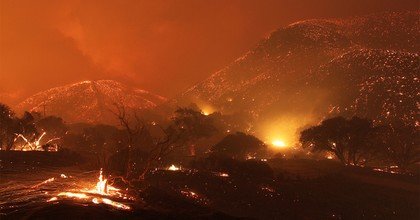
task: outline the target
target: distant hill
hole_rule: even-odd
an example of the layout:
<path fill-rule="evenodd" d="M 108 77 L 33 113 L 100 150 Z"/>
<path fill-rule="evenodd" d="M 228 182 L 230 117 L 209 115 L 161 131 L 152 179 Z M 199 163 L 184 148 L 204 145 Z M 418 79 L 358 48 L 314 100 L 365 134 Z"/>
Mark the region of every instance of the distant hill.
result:
<path fill-rule="evenodd" d="M 24 101 L 17 106 L 17 111 L 36 111 L 42 113 L 45 105 L 47 115 L 57 115 L 63 117 L 63 119 L 69 122 L 110 123 L 115 123 L 115 117 L 111 114 L 110 110 L 114 109 L 114 103 L 122 104 L 128 109 L 134 109 L 139 110 L 152 109 L 166 100 L 162 97 L 143 90 L 130 87 L 118 82 L 110 80 L 100 80 L 96 81 L 84 81 L 77 83 L 54 88 L 35 94 Z"/>
<path fill-rule="evenodd" d="M 339 20 L 309 20 L 293 23 L 272 33 L 270 37 L 262 41 L 253 49 L 226 67 L 213 74 L 207 79 L 191 88 L 176 99 L 178 106 L 192 102 L 203 103 L 213 106 L 215 110 L 227 113 L 239 113 L 249 115 L 260 124 L 274 123 L 287 124 L 286 120 L 276 120 L 286 116 L 296 117 L 297 122 L 293 125 L 296 129 L 310 123 L 315 123 L 331 114 L 361 115 L 378 120 L 401 118 L 412 123 L 418 108 L 417 100 L 420 93 L 418 87 L 420 39 L 420 12 L 384 13 Z"/>

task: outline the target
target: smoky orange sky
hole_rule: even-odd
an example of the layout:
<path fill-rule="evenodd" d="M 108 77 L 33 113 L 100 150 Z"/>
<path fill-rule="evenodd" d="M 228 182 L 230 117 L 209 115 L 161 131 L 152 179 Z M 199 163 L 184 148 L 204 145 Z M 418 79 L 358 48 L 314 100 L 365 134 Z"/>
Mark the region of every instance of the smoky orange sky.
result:
<path fill-rule="evenodd" d="M 0 101 L 13 105 L 32 94 L 52 87 L 89 79 L 114 79 L 170 98 L 209 76 L 213 72 L 223 67 L 248 50 L 275 29 L 298 20 L 313 18 L 345 17 L 383 11 L 393 11 L 412 10 L 418 8 L 418 0 L 278 0 L 274 1 L 268 0 L 132 0 L 95 1 L 87 0 L 74 1 L 13 0 L 0 0 Z"/>

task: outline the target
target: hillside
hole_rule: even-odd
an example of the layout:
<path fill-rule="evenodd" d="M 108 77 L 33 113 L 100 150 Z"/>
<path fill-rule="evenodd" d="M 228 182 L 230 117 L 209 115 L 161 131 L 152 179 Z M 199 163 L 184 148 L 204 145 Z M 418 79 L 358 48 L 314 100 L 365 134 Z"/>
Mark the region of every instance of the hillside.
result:
<path fill-rule="evenodd" d="M 166 100 L 165 98 L 158 96 L 146 91 L 130 87 L 118 82 L 110 80 L 100 80 L 96 81 L 86 81 L 54 88 L 35 94 L 24 101 L 17 106 L 18 111 L 36 111 L 42 113 L 45 105 L 47 115 L 58 115 L 68 122 L 110 123 L 115 122 L 114 117 L 110 111 L 114 108 L 114 104 L 116 103 L 130 109 L 142 110 L 154 108 Z"/>
<path fill-rule="evenodd" d="M 260 124 L 252 130 L 258 133 L 265 133 L 269 123 L 292 127 L 290 135 L 300 128 L 308 124 L 315 123 L 333 113 L 337 113 L 337 109 L 341 104 L 340 115 L 346 109 L 346 114 L 363 116 L 384 121 L 385 113 L 387 118 L 403 118 L 411 123 L 415 123 L 413 114 L 418 110 L 416 102 L 401 101 L 418 99 L 418 87 L 419 57 L 420 45 L 416 39 L 420 39 L 420 12 L 407 12 L 405 13 L 384 13 L 340 20 L 335 19 L 325 20 L 309 20 L 297 22 L 277 30 L 251 50 L 226 67 L 215 73 L 202 82 L 194 86 L 177 98 L 177 102 L 183 104 L 194 102 L 200 105 L 211 105 L 214 110 L 226 113 L 238 113 L 248 115 Z M 393 91 L 381 96 L 379 90 L 388 90 Z"/>

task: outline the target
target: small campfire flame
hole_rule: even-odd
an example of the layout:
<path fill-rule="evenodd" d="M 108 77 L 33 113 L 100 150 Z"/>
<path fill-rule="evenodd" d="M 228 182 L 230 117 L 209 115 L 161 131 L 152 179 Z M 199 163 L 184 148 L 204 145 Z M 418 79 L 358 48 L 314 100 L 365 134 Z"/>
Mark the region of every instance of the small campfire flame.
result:
<path fill-rule="evenodd" d="M 101 167 L 100 172 L 100 174 L 98 179 L 99 179 L 97 183 L 96 188 L 97 193 L 105 195 L 108 194 L 107 179 L 104 179 L 103 176 L 103 172 Z"/>
<path fill-rule="evenodd" d="M 78 189 L 70 191 L 62 192 L 59 193 L 55 196 L 47 200 L 47 202 L 57 202 L 59 198 L 67 198 L 71 199 L 82 200 L 91 202 L 95 204 L 105 204 L 119 209 L 130 210 L 131 207 L 122 203 L 111 200 L 111 197 L 115 197 L 117 198 L 126 200 L 127 199 L 133 200 L 135 199 L 124 194 L 119 192 L 121 190 L 112 186 L 108 185 L 108 179 L 104 178 L 102 169 L 100 169 L 98 181 L 93 189 Z M 36 187 L 43 184 L 54 181 L 56 178 L 51 178 L 35 186 Z M 60 177 L 63 178 L 69 178 L 65 174 L 61 174 Z"/>

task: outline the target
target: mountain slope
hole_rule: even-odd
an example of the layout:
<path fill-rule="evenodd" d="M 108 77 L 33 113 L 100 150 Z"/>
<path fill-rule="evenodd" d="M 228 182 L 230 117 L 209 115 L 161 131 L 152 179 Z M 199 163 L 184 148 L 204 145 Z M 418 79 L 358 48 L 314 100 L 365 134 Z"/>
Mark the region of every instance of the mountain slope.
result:
<path fill-rule="evenodd" d="M 397 119 L 403 120 L 409 123 L 418 121 L 417 113 L 420 90 L 419 86 L 420 58 L 418 53 L 414 53 L 385 50 L 369 50 L 363 49 L 349 52 L 333 60 L 322 68 L 318 76 L 314 77 L 318 81 L 317 85 L 324 88 L 329 88 L 331 96 L 330 101 L 333 106 L 329 113 L 357 115 L 364 117 L 371 118 L 379 122 L 386 122 L 390 120 Z"/>
<path fill-rule="evenodd" d="M 44 105 L 48 115 L 59 115 L 69 122 L 111 123 L 115 121 L 110 111 L 114 106 L 115 103 L 122 104 L 127 108 L 140 110 L 153 108 L 165 101 L 165 98 L 150 93 L 146 91 L 129 87 L 115 81 L 109 80 L 99 80 L 97 81 L 85 81 L 69 85 L 53 88 L 46 91 L 35 94 L 18 105 L 17 108 L 20 111 L 32 111 L 43 112 Z"/>
<path fill-rule="evenodd" d="M 178 103 L 185 104 L 190 102 L 203 103 L 225 113 L 238 113 L 251 115 L 259 124 L 273 123 L 284 124 L 289 123 L 277 119 L 285 116 L 296 118 L 298 125 L 293 125 L 296 129 L 309 123 L 314 123 L 334 112 L 341 104 L 341 110 L 348 108 L 346 114 L 364 116 L 379 120 L 384 112 L 371 106 L 376 96 L 377 104 L 386 105 L 389 117 L 399 118 L 407 117 L 414 121 L 413 115 L 418 109 L 415 103 L 399 104 L 395 94 L 399 94 L 405 100 L 418 98 L 418 80 L 414 80 L 418 74 L 420 45 L 417 39 L 420 39 L 420 11 L 400 13 L 385 13 L 340 20 L 310 20 L 298 22 L 273 32 L 269 38 L 262 41 L 254 48 L 228 66 L 213 74 L 207 79 L 193 87 L 177 98 Z M 404 77 L 411 80 L 405 82 L 412 92 L 399 90 L 391 87 L 401 81 Z M 346 90 L 332 89 L 338 82 L 347 85 Z M 380 94 L 383 89 L 397 92 Z M 371 101 L 367 104 L 361 102 L 368 96 Z M 255 128 L 256 133 L 266 132 L 261 128 Z M 398 106 L 391 111 L 390 106 Z M 374 84 L 372 88 L 367 87 Z"/>

